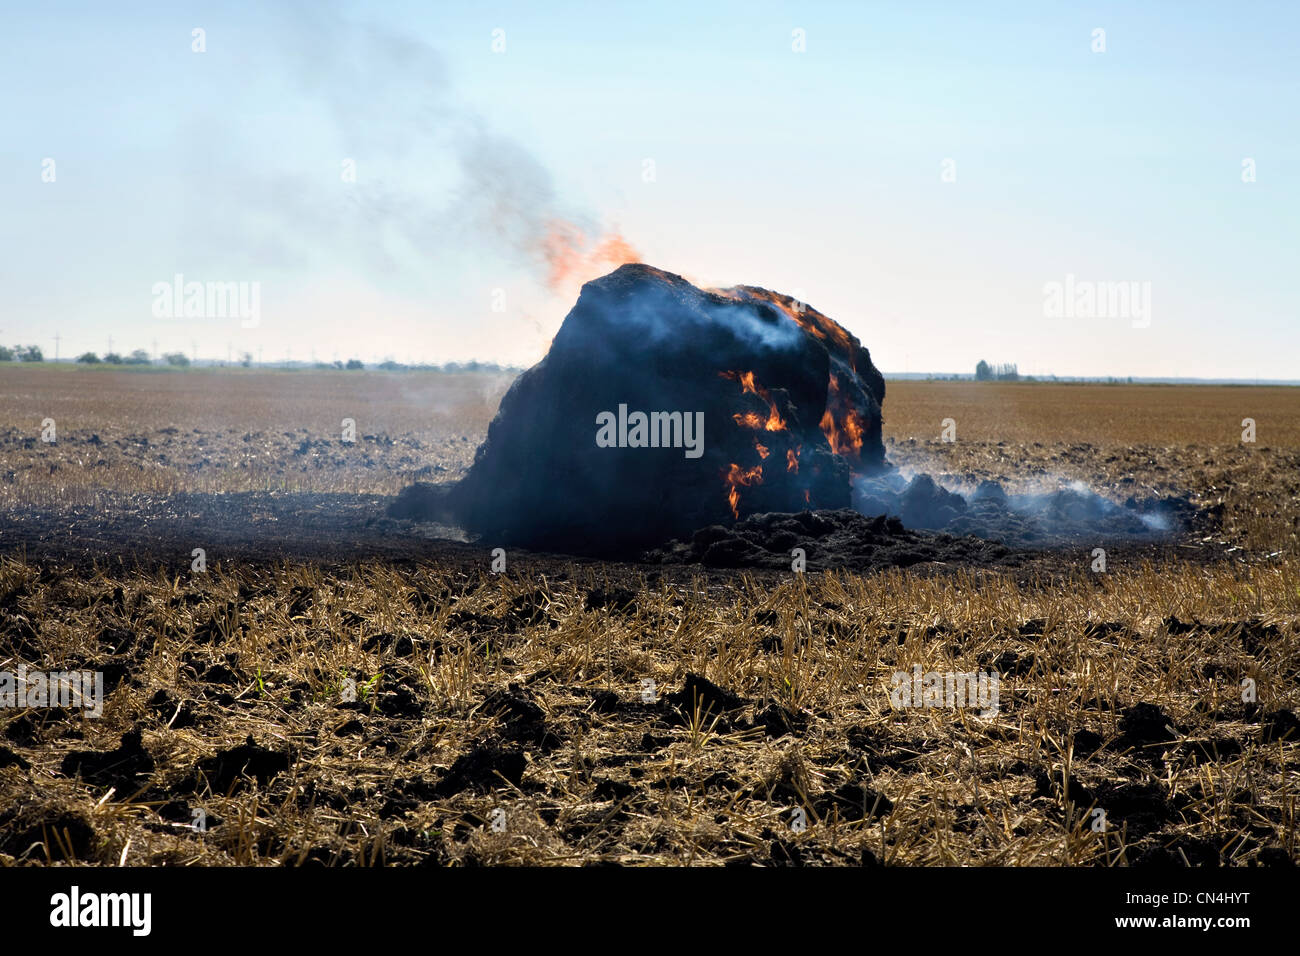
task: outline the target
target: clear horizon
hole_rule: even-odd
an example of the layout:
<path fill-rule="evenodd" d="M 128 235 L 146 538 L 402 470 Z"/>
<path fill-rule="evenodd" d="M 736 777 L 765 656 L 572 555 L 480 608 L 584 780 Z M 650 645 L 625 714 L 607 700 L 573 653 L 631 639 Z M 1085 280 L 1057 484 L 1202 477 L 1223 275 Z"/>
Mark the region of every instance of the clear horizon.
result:
<path fill-rule="evenodd" d="M 583 4 L 499 4 L 483 9 L 396 2 L 374 11 L 361 4 L 139 3 L 124 11 L 59 1 L 13 12 L 0 46 L 8 135 L 0 156 L 8 226 L 0 243 L 0 279 L 11 294 L 0 320 L 0 343 L 39 345 L 48 357 L 107 351 L 180 351 L 216 361 L 246 351 L 274 360 L 492 361 L 525 367 L 539 360 L 582 285 L 630 255 L 708 286 L 752 284 L 795 295 L 844 324 L 893 375 L 1014 362 L 1028 376 L 1290 380 L 1300 353 L 1294 266 L 1297 250 L 1297 9 L 1285 4 L 999 5 L 976 16 L 955 2 L 876 9 L 838 4 L 725 3 L 594 10 Z M 160 315 L 155 289 L 179 275 L 193 282 L 256 285 L 258 320 Z"/>

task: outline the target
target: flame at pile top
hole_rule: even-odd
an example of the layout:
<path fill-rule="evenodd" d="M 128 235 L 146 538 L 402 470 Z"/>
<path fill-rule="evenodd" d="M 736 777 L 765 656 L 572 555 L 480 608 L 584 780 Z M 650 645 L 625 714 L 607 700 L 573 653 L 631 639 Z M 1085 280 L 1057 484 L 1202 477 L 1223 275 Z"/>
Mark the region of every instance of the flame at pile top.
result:
<path fill-rule="evenodd" d="M 553 219 L 547 223 L 546 234 L 542 241 L 541 254 L 547 266 L 547 286 L 555 292 L 572 279 L 584 280 L 601 272 L 606 268 L 640 261 L 640 253 L 616 231 L 612 231 L 592 242 L 582 228 L 567 220 Z"/>
<path fill-rule="evenodd" d="M 856 350 L 848 333 L 842 326 L 796 299 L 763 288 L 750 286 L 739 286 L 730 288 L 709 290 L 737 301 L 754 301 L 767 303 L 779 309 L 806 331 L 825 343 L 852 369 L 856 370 Z"/>

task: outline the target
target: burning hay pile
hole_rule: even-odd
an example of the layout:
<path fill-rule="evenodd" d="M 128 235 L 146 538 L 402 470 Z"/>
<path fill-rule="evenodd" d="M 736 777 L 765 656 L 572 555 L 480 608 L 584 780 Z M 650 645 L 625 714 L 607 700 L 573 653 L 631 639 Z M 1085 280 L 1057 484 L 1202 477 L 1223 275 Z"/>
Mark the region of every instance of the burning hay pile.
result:
<path fill-rule="evenodd" d="M 520 377 L 507 394 L 467 477 L 454 486 L 417 486 L 402 495 L 391 510 L 395 517 L 447 519 L 490 543 L 573 553 L 630 554 L 701 528 L 759 513 L 849 508 L 853 476 L 876 473 L 885 467 L 881 428 L 885 381 L 858 340 L 832 319 L 785 295 L 754 287 L 703 290 L 678 276 L 637 263 L 586 284 L 543 360 Z"/>
<path fill-rule="evenodd" d="M 456 525 L 488 544 L 558 552 L 738 566 L 788 565 L 794 540 L 818 566 L 872 567 L 941 559 L 1001 561 L 979 541 L 1033 548 L 1099 540 L 1153 540 L 1190 523 L 1193 506 L 1184 498 L 1109 501 L 1082 485 L 1009 491 L 993 480 L 969 488 L 902 471 L 886 463 L 882 438 L 883 378 L 858 340 L 832 319 L 788 296 L 751 286 L 711 291 L 649 266 L 636 263 L 586 284 L 543 360 L 520 377 L 507 393 L 467 476 L 455 485 L 416 485 L 399 496 L 389 515 Z M 818 511 L 819 521 L 794 527 L 784 516 Z M 859 516 L 894 519 L 864 525 Z"/>

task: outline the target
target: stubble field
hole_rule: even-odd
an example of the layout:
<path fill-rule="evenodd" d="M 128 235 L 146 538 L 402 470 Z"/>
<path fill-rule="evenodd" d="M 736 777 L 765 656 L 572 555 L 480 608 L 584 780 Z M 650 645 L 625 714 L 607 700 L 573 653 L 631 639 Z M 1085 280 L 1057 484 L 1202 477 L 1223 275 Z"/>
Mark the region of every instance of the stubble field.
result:
<path fill-rule="evenodd" d="M 1300 721 L 1300 389 L 890 382 L 884 407 L 887 451 L 894 464 L 967 480 L 1082 481 L 1103 495 L 1180 494 L 1195 501 L 1203 520 L 1159 545 L 1107 545 L 1106 571 L 1096 572 L 1093 546 L 1019 553 L 1005 566 L 934 562 L 872 574 L 747 572 L 509 553 L 505 573 L 491 573 L 490 545 L 445 539 L 449 531 L 385 518 L 384 505 L 409 482 L 455 480 L 469 464 L 509 379 L 483 374 L 115 370 L 0 366 L 0 670 L 99 670 L 106 689 L 102 718 L 62 708 L 0 708 L 0 864 L 76 862 L 136 865 L 806 864 L 1281 865 L 1294 862 Z M 997 671 L 998 710 L 891 708 L 892 674 Z M 939 441 L 943 419 L 953 419 L 957 441 Z M 1244 418 L 1255 420 L 1257 441 L 1242 441 Z M 343 419 L 355 421 L 356 442 L 342 441 Z M 58 441 L 41 441 L 47 417 Z"/>

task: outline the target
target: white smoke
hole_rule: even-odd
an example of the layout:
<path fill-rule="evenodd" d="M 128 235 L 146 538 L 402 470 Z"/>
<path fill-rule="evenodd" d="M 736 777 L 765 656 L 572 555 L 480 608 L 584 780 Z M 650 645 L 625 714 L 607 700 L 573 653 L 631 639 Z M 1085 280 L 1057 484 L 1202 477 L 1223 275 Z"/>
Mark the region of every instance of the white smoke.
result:
<path fill-rule="evenodd" d="M 1056 476 L 1006 483 L 989 480 L 974 483 L 949 476 L 936 477 L 905 464 L 881 474 L 856 478 L 853 499 L 855 508 L 865 514 L 884 514 L 901 518 L 906 526 L 917 529 L 972 535 L 1023 545 L 1053 545 L 1075 540 L 1112 540 L 1153 539 L 1173 531 L 1175 520 L 1161 501 L 1114 500 L 1098 493 L 1082 481 Z"/>

